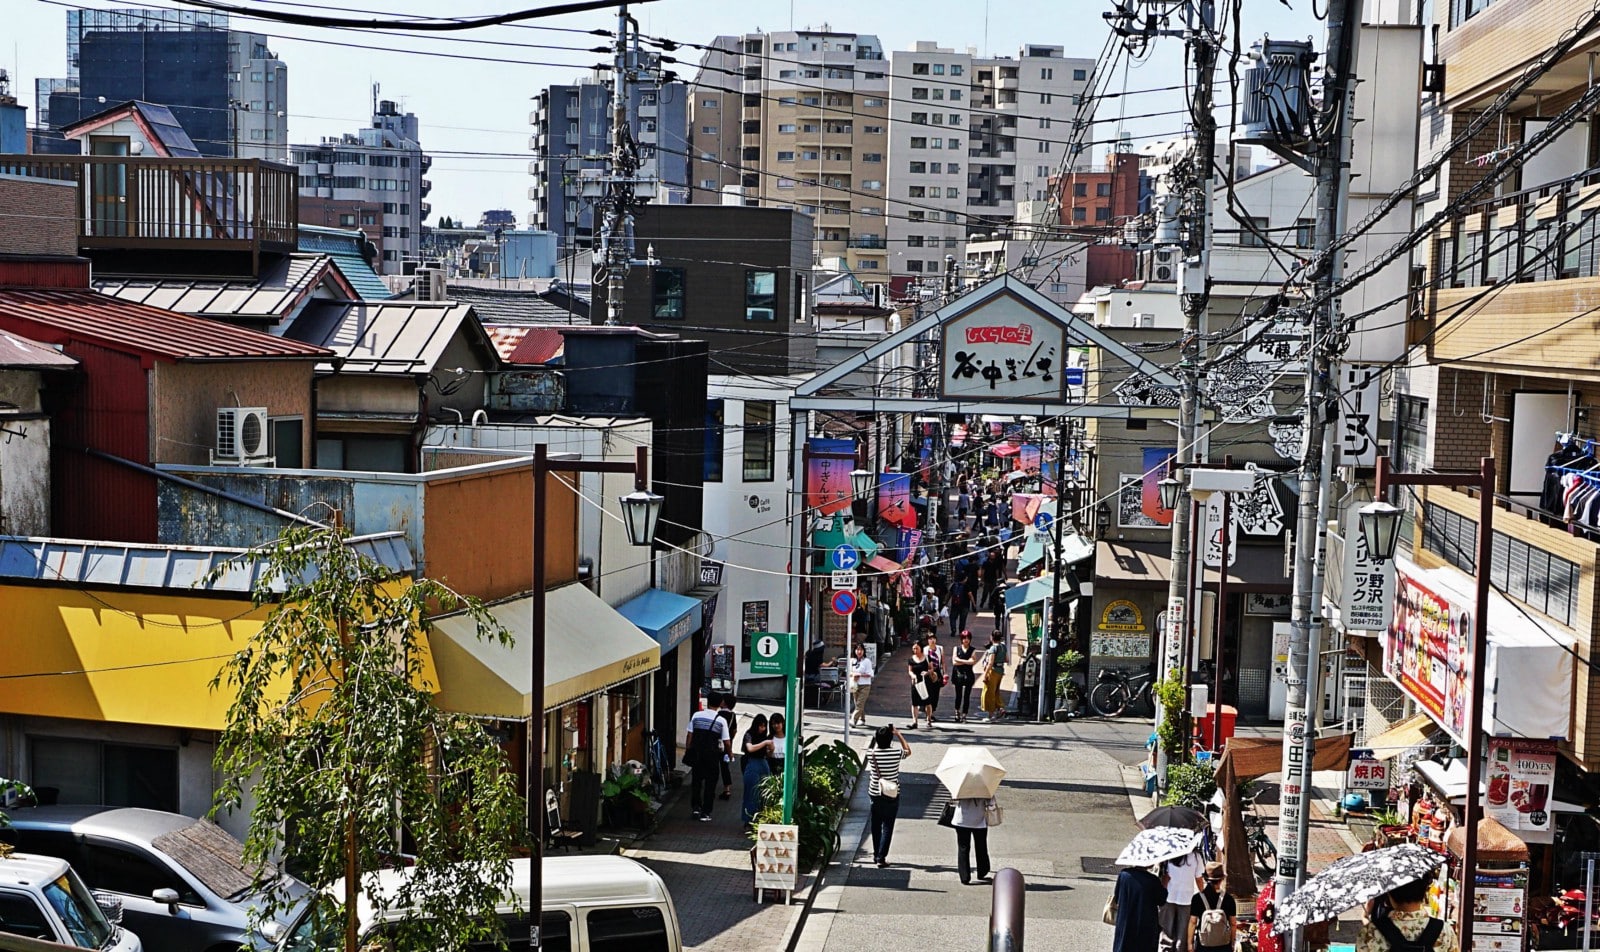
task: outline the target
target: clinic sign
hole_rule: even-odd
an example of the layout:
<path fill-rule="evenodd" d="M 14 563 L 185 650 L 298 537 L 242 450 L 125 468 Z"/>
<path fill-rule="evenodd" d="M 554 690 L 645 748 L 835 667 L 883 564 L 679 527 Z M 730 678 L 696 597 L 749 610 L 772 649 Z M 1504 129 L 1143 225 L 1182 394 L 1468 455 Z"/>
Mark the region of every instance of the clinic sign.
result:
<path fill-rule="evenodd" d="M 1012 296 L 1002 293 L 943 323 L 940 363 L 940 397 L 976 400 L 1063 403 L 1067 395 L 1068 329 L 1065 325 Z"/>

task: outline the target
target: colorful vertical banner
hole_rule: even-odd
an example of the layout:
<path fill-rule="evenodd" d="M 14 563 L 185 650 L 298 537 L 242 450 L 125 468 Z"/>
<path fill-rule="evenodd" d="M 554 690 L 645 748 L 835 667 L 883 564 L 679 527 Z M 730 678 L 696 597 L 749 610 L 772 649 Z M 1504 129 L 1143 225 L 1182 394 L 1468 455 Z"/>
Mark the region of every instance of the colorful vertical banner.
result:
<path fill-rule="evenodd" d="M 953 424 L 951 428 L 950 445 L 954 447 L 959 447 L 965 444 L 968 434 L 968 427 L 964 424 Z"/>
<path fill-rule="evenodd" d="M 906 529 L 916 527 L 917 517 L 911 503 L 911 474 L 892 472 L 879 473 L 878 482 L 878 515 L 882 521 Z"/>
<path fill-rule="evenodd" d="M 919 480 L 925 484 L 929 481 L 933 458 L 933 438 L 925 437 L 920 441 L 919 454 Z"/>
<path fill-rule="evenodd" d="M 905 566 L 912 566 L 923 535 L 922 531 L 914 529 L 903 529 L 901 533 L 901 546 L 903 554 L 899 561 Z"/>
<path fill-rule="evenodd" d="M 1395 607 L 1384 650 L 1384 673 L 1395 682 L 1459 743 L 1464 742 L 1469 701 L 1471 614 L 1431 588 L 1415 574 L 1416 568 L 1400 567 L 1397 572 Z"/>
<path fill-rule="evenodd" d="M 1485 812 L 1507 828 L 1522 833 L 1547 834 L 1552 831 L 1552 816 L 1549 805 L 1554 784 L 1557 749 L 1555 742 L 1491 736 L 1488 742 L 1487 791 Z M 1529 841 L 1550 842 L 1546 839 L 1525 836 Z"/>
<path fill-rule="evenodd" d="M 1007 424 L 1003 424 L 1003 433 L 1008 443 L 1012 446 L 1021 446 L 1025 437 L 1025 428 L 1023 424 L 1017 423 L 1011 423 Z"/>
<path fill-rule="evenodd" d="M 1155 448 L 1145 447 L 1142 453 L 1142 482 L 1140 494 L 1140 510 L 1144 517 L 1154 524 L 1164 526 L 1171 526 L 1173 511 L 1162 507 L 1160 499 L 1159 483 L 1167 474 L 1168 462 L 1175 454 L 1171 448 Z"/>
<path fill-rule="evenodd" d="M 853 491 L 850 474 L 855 467 L 854 441 L 847 439 L 810 438 L 807 442 L 807 457 L 805 491 L 805 503 L 814 515 L 829 515 L 849 508 Z"/>
<path fill-rule="evenodd" d="M 1041 461 L 1041 451 L 1039 446 L 1028 444 L 1020 446 L 1020 451 L 1016 458 L 1016 469 L 1025 472 L 1038 471 Z"/>

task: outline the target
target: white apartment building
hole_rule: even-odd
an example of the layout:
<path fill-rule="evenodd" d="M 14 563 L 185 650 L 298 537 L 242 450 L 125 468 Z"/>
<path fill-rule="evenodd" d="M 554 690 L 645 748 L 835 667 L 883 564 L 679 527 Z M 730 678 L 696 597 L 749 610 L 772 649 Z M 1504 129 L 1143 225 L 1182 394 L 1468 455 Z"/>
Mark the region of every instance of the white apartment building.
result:
<path fill-rule="evenodd" d="M 1065 57 L 1063 46 L 1027 45 L 1014 57 L 979 57 L 972 47 L 960 52 L 921 40 L 910 50 L 891 53 L 889 77 L 888 269 L 894 274 L 942 272 L 947 255 L 964 262 L 968 234 L 992 234 L 1013 223 L 1018 200 L 1045 200 L 1049 176 L 1067 168 L 1089 168 L 1091 149 L 1068 155 L 1078 119 L 1092 123 L 1092 113 L 1079 117 L 1079 100 L 1093 82 L 1094 59 Z M 1079 139 L 1090 139 L 1087 125 Z"/>
<path fill-rule="evenodd" d="M 702 58 L 689 113 L 691 203 L 722 203 L 729 188 L 746 204 L 798 208 L 815 217 L 815 261 L 840 261 L 863 281 L 885 281 L 888 277 L 886 220 L 889 83 L 881 44 L 875 36 L 834 31 L 825 25 L 820 29 L 717 37 Z"/>

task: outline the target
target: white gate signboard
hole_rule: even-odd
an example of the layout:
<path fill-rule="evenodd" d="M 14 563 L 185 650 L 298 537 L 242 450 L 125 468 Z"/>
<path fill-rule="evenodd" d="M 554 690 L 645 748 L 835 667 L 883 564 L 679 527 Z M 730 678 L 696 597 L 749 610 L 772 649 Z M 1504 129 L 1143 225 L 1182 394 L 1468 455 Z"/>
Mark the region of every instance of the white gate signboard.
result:
<path fill-rule="evenodd" d="M 1065 367 L 1068 359 L 1068 331 L 1063 325 L 1013 299 L 1000 298 L 985 306 L 957 316 L 944 325 L 941 358 L 941 392 L 944 397 L 967 397 L 986 400 L 1061 401 L 1066 397 Z"/>

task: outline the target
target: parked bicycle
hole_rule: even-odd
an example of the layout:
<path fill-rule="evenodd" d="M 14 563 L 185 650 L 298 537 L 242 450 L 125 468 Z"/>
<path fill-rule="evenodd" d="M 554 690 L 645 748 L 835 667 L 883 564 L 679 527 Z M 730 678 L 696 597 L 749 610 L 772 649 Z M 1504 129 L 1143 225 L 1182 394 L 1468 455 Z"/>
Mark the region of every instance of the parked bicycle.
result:
<path fill-rule="evenodd" d="M 1153 712 L 1152 686 L 1154 678 L 1153 668 L 1137 675 L 1131 674 L 1125 668 L 1103 668 L 1098 675 L 1097 683 L 1089 695 L 1089 702 L 1092 709 L 1101 716 L 1110 717 L 1121 716 L 1136 702 Z"/>
<path fill-rule="evenodd" d="M 1277 852 L 1275 846 L 1265 832 L 1266 820 L 1255 811 L 1255 796 L 1244 800 L 1244 805 L 1251 809 L 1244 816 L 1247 846 L 1257 868 L 1267 875 L 1273 874 L 1277 868 Z"/>
<path fill-rule="evenodd" d="M 669 773 L 666 761 L 664 746 L 659 732 L 652 730 L 645 730 L 645 779 L 648 790 L 652 797 L 659 800 L 665 795 L 668 785 L 667 781 Z"/>

